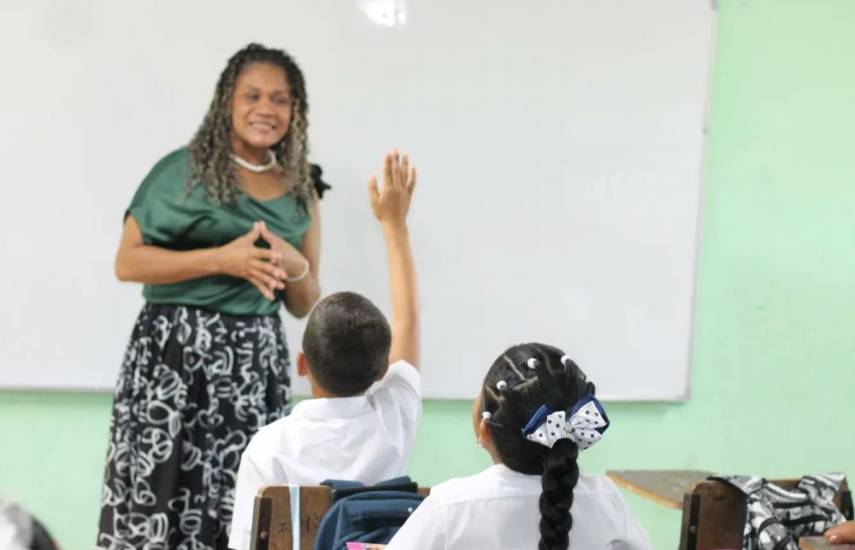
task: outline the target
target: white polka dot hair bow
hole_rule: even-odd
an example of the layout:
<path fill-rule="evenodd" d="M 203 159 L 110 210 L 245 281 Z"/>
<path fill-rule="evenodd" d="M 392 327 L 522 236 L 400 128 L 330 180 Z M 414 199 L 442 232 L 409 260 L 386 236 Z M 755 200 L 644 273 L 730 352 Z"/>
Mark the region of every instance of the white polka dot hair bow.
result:
<path fill-rule="evenodd" d="M 522 431 L 527 439 L 545 446 L 552 448 L 557 441 L 563 439 L 570 439 L 583 451 L 599 441 L 610 424 L 607 416 L 600 402 L 593 395 L 588 395 L 575 404 L 571 411 L 553 411 L 545 405 L 541 406 L 535 413 Z"/>

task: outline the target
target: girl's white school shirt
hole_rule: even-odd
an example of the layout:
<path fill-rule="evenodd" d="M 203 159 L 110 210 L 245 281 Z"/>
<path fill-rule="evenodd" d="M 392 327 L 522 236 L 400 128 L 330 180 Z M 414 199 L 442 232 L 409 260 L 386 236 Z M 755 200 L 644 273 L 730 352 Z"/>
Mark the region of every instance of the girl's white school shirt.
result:
<path fill-rule="evenodd" d="M 387 550 L 417 549 L 422 550 L 514 550 L 537 547 L 540 536 L 539 529 L 540 513 L 538 501 L 541 494 L 541 476 L 519 474 L 500 463 L 472 476 L 453 479 L 436 486 L 389 543 Z M 651 546 L 645 533 L 640 527 L 614 484 L 602 475 L 581 475 L 575 488 L 572 509 L 573 525 L 569 535 L 569 550 L 649 550 Z"/>

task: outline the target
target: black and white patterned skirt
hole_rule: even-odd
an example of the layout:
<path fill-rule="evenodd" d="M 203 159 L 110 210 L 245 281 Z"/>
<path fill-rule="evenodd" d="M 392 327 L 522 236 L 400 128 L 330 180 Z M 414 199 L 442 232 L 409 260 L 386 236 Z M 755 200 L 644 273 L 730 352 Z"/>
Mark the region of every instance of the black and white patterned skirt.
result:
<path fill-rule="evenodd" d="M 115 392 L 97 548 L 115 550 L 136 549 L 159 550 L 176 549 L 199 550 L 226 549 L 239 459 L 250 438 L 259 428 L 287 414 L 290 400 L 289 357 L 278 315 L 230 316 L 192 307 L 147 304 L 142 309 L 132 333 Z"/>

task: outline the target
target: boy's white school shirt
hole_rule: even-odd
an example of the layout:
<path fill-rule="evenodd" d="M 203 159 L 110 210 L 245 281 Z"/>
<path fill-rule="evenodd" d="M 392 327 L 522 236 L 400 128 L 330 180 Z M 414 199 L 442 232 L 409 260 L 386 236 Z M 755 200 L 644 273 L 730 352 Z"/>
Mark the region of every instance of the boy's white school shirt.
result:
<path fill-rule="evenodd" d="M 354 480 L 369 484 L 404 475 L 406 470 L 406 462 L 412 449 L 421 414 L 421 385 L 419 371 L 404 360 L 391 364 L 384 378 L 362 395 L 353 397 L 307 399 L 297 404 L 289 415 L 262 428 L 254 435 L 242 456 L 237 479 L 229 544 L 230 549 L 249 550 L 250 544 L 254 498 L 264 485 L 317 485 L 327 479 Z"/>
<path fill-rule="evenodd" d="M 450 480 L 436 486 L 389 543 L 387 550 L 417 549 L 422 550 L 514 550 L 538 547 L 540 513 L 538 501 L 541 494 L 541 476 L 519 474 L 500 463 L 472 476 Z M 575 488 L 572 508 L 573 525 L 569 535 L 569 550 L 651 550 L 649 540 L 613 483 L 602 475 L 581 475 Z"/>

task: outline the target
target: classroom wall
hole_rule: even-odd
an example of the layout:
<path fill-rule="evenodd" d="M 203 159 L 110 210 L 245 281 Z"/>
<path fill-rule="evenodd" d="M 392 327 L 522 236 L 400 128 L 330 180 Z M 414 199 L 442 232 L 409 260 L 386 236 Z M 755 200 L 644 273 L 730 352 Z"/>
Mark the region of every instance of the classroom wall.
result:
<path fill-rule="evenodd" d="M 694 337 L 692 395 L 685 404 L 625 403 L 607 406 L 614 424 L 604 442 L 583 455 L 583 469 L 596 473 L 608 468 L 703 468 L 724 472 L 790 476 L 806 472 L 841 470 L 855 477 L 855 148 L 853 142 L 855 86 L 855 3 L 850 0 L 720 0 Z M 0 493 L 16 497 L 43 519 L 68 550 L 90 548 L 94 537 L 111 399 L 104 394 L 0 392 Z M 434 401 L 425 404 L 424 420 L 411 466 L 413 476 L 425 484 L 475 471 L 486 465 L 485 455 L 475 446 L 468 424 L 468 402 Z M 677 546 L 679 513 L 628 496 L 657 549 Z"/>

